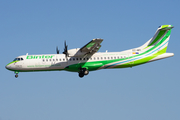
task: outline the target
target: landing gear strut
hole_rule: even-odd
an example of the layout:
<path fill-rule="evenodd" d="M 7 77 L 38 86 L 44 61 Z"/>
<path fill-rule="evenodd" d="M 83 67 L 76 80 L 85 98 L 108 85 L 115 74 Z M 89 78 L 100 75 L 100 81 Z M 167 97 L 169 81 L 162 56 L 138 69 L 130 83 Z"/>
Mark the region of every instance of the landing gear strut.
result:
<path fill-rule="evenodd" d="M 80 78 L 84 77 L 84 75 L 88 75 L 89 73 L 89 71 L 85 68 L 80 68 L 79 75 Z"/>
<path fill-rule="evenodd" d="M 18 76 L 18 73 L 20 72 L 15 71 L 15 75 L 16 73 L 15 78 L 19 77 Z"/>

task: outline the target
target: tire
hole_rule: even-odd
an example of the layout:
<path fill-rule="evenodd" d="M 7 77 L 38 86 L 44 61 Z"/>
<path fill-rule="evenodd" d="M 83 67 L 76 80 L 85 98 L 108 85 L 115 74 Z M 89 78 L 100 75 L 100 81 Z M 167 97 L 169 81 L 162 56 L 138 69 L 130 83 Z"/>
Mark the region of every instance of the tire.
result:
<path fill-rule="evenodd" d="M 17 78 L 18 76 L 16 73 L 15 77 Z"/>
<path fill-rule="evenodd" d="M 89 73 L 88 69 L 87 71 L 86 69 L 84 72 L 84 75 L 88 75 Z"/>
<path fill-rule="evenodd" d="M 80 78 L 84 77 L 84 73 L 80 72 L 79 75 Z"/>

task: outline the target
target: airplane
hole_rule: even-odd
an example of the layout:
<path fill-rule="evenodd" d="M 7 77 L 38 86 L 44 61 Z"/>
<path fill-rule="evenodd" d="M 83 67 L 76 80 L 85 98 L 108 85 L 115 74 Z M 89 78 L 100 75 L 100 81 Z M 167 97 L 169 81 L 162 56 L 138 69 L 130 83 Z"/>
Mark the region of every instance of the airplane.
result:
<path fill-rule="evenodd" d="M 166 53 L 167 48 L 171 32 L 171 31 L 173 27 L 172 25 L 163 25 L 158 28 L 153 37 L 144 44 L 142 46 L 128 50 L 123 51 L 119 52 L 98 52 L 101 46 L 103 39 L 99 38 L 94 39 L 81 48 L 72 49 L 68 50 L 68 46 L 66 45 L 66 41 L 64 42 L 65 46 L 63 54 L 59 54 L 58 46 L 56 49 L 57 53 L 58 54 L 48 54 L 34 55 L 30 55 L 28 54 L 16 57 L 14 60 L 5 66 L 7 70 L 13 71 L 15 72 L 15 76 L 17 79 L 19 71 L 20 72 L 25 72 L 48 71 L 59 71 L 63 70 L 71 72 L 76 72 L 78 73 L 80 78 L 84 77 L 84 76 L 89 74 L 90 71 L 92 71 L 104 69 L 123 68 L 132 67 L 143 64 L 162 59 L 174 56 L 174 53 Z"/>

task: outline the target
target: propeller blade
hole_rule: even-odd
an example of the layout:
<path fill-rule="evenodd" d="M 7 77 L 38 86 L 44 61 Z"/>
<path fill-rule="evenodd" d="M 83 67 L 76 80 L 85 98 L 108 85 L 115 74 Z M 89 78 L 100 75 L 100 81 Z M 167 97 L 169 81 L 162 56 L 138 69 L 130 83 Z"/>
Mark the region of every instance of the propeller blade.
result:
<path fill-rule="evenodd" d="M 56 50 L 57 54 L 59 54 L 59 50 L 57 45 Z"/>
<path fill-rule="evenodd" d="M 66 56 L 67 58 L 68 54 L 68 52 L 67 48 L 68 50 L 68 45 L 66 45 L 66 41 L 65 40 L 64 45 L 65 46 L 63 54 L 67 55 Z"/>

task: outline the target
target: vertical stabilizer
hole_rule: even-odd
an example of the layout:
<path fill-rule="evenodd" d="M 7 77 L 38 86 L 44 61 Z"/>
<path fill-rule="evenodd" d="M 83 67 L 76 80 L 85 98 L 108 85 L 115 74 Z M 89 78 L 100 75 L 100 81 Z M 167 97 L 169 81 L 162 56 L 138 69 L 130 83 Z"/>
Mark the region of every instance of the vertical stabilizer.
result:
<path fill-rule="evenodd" d="M 174 27 L 171 25 L 164 25 L 160 26 L 157 30 L 155 34 L 149 43 L 148 46 L 154 46 L 155 45 L 162 40 L 164 36 L 170 37 L 171 29 Z M 169 33 L 169 34 L 166 33 L 170 32 Z"/>
<path fill-rule="evenodd" d="M 155 35 L 148 41 L 143 45 L 140 47 L 138 47 L 144 50 L 142 51 L 146 50 L 144 51 L 151 49 L 152 47 L 156 47 L 157 48 L 159 52 L 161 52 L 165 53 L 167 48 L 171 32 L 171 29 L 174 27 L 171 25 L 161 25 L 163 26 L 159 26 L 159 27 L 155 33 Z"/>

